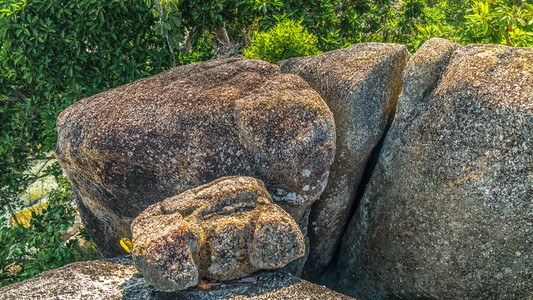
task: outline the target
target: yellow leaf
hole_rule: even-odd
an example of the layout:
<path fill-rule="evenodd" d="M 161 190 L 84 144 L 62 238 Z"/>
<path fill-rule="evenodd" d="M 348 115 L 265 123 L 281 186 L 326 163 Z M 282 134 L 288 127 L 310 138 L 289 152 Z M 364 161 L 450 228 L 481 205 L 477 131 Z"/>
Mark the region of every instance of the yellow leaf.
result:
<path fill-rule="evenodd" d="M 10 220 L 12 226 L 15 226 L 20 222 L 23 226 L 27 228 L 30 226 L 30 222 L 32 218 L 32 211 L 36 214 L 41 214 L 42 210 L 46 208 L 49 202 L 45 202 L 27 209 L 21 211 L 15 214 Z"/>
<path fill-rule="evenodd" d="M 129 253 L 131 251 L 132 247 L 132 243 L 126 238 L 122 238 L 120 241 L 120 245 Z"/>

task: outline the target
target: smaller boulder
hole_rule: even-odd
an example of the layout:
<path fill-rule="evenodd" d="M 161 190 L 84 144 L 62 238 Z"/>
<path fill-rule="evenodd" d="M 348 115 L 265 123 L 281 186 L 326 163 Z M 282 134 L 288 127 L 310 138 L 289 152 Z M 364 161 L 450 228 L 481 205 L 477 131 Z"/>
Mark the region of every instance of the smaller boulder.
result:
<path fill-rule="evenodd" d="M 283 209 L 272 203 L 272 198 L 265 188 L 263 182 L 255 178 L 234 176 L 221 178 L 212 182 L 187 191 L 150 206 L 132 222 L 133 247 L 132 254 L 136 268 L 142 273 L 148 283 L 158 290 L 165 291 L 178 291 L 197 285 L 201 279 L 232 280 L 254 272 L 260 269 L 272 269 L 279 268 L 304 255 L 305 245 L 304 237 L 297 224 Z"/>

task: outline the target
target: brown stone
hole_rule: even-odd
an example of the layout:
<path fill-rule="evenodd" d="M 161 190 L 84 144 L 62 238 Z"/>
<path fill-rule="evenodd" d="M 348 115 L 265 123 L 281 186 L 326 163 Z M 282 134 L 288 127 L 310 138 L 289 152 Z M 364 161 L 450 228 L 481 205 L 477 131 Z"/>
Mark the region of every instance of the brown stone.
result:
<path fill-rule="evenodd" d="M 62 112 L 57 121 L 58 137 L 56 155 L 60 164 L 70 178 L 74 191 L 81 197 L 78 206 L 84 225 L 104 256 L 114 256 L 124 252 L 118 242 L 123 237 L 131 239 L 130 224 L 135 217 L 150 205 L 221 177 L 233 175 L 251 176 L 262 180 L 276 203 L 292 215 L 305 234 L 310 207 L 326 186 L 330 165 L 334 157 L 335 135 L 333 116 L 322 99 L 306 82 L 296 75 L 281 74 L 278 67 L 261 61 L 231 58 L 182 66 L 82 100 L 72 105 Z"/>
<path fill-rule="evenodd" d="M 242 277 L 261 269 L 272 269 L 279 268 L 304 255 L 305 246 L 304 237 L 298 226 L 290 216 L 278 206 L 272 203 L 272 199 L 261 181 L 250 177 L 234 177 L 222 178 L 151 205 L 132 222 L 133 244 L 132 255 L 136 266 L 149 284 L 162 291 L 175 291 L 198 285 L 201 279 L 207 279 L 227 281 Z"/>

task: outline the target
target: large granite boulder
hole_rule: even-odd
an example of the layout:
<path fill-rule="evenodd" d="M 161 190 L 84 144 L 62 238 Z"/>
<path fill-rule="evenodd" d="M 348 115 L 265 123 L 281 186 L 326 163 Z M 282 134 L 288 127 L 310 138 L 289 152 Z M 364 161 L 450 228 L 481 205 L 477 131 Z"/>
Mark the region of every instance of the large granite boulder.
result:
<path fill-rule="evenodd" d="M 194 288 L 179 292 L 162 292 L 154 290 L 137 271 L 132 264 L 131 258 L 117 258 L 105 261 L 94 261 L 73 263 L 58 269 L 45 272 L 25 281 L 9 285 L 0 289 L 0 299 L 6 300 L 33 299 L 62 299 L 151 300 L 182 299 L 186 300 L 263 299 L 278 300 L 293 299 L 336 299 L 349 300 L 353 298 L 338 293 L 321 286 L 302 280 L 292 275 L 278 271 L 266 271 L 258 273 L 255 277 L 251 277 L 246 280 L 222 283 L 213 283 L 211 289 L 205 290 Z"/>
<path fill-rule="evenodd" d="M 280 207 L 272 203 L 272 199 L 261 181 L 250 177 L 233 176 L 222 178 L 151 205 L 132 222 L 133 248 L 131 252 L 136 268 L 141 272 L 148 283 L 160 291 L 175 291 L 198 285 L 201 279 L 223 280 L 228 281 L 242 277 L 262 269 L 274 269 L 283 267 L 293 260 L 304 256 L 305 245 L 304 237 L 295 221 Z"/>
<path fill-rule="evenodd" d="M 326 185 L 335 148 L 335 132 L 333 116 L 320 96 L 306 82 L 296 75 L 280 74 L 279 67 L 260 61 L 233 58 L 199 63 L 176 68 L 79 101 L 62 112 L 57 121 L 58 137 L 56 156 L 72 183 L 73 189 L 81 197 L 78 205 L 85 227 L 102 253 L 108 257 L 124 253 L 119 244 L 121 238 L 131 238 L 130 225 L 133 219 L 150 205 L 224 176 L 235 175 L 251 176 L 262 180 L 275 201 L 293 217 L 305 233 L 310 205 L 319 197 Z"/>
<path fill-rule="evenodd" d="M 328 52 L 315 57 L 293 58 L 279 63 L 282 72 L 297 74 L 309 83 L 324 99 L 334 115 L 337 136 L 336 153 L 327 187 L 319 200 L 314 203 L 310 218 L 309 236 L 312 247 L 304 270 L 304 276 L 311 278 L 321 273 L 330 261 L 337 250 L 346 225 L 353 210 L 352 206 L 368 160 L 393 118 L 401 88 L 401 74 L 410 55 L 404 45 L 372 43 L 362 43 L 338 50 Z"/>
<path fill-rule="evenodd" d="M 363 299 L 403 298 L 408 299 L 531 299 L 533 295 L 533 172 L 532 156 L 533 118 L 533 48 L 515 48 L 499 45 L 475 45 L 463 46 L 441 39 L 432 39 L 425 43 L 409 62 L 403 76 L 403 93 L 400 99 L 397 117 L 387 135 L 378 163 L 356 214 L 343 238 L 337 268 L 328 275 L 340 290 Z"/>

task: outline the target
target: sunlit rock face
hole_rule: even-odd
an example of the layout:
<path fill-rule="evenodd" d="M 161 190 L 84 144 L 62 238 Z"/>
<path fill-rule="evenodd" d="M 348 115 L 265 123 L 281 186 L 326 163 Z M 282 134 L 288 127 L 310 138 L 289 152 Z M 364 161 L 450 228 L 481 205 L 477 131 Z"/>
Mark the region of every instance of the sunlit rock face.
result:
<path fill-rule="evenodd" d="M 371 153 L 382 138 L 394 115 L 402 84 L 401 74 L 410 56 L 405 45 L 399 45 L 380 43 L 361 43 L 342 49 L 331 51 L 315 57 L 292 58 L 279 63 L 282 72 L 299 75 L 311 85 L 322 97 L 334 114 L 337 137 L 336 156 L 331 168 L 331 174 L 325 191 L 313 205 L 309 223 L 310 253 L 304 269 L 304 276 L 311 278 L 321 274 L 338 249 L 342 235 L 353 211 L 353 203 Z"/>
<path fill-rule="evenodd" d="M 305 235 L 310 207 L 325 188 L 335 151 L 335 127 L 332 114 L 320 95 L 298 76 L 280 73 L 279 67 L 262 61 L 232 58 L 182 66 L 79 101 L 62 112 L 57 121 L 58 135 L 56 157 L 70 179 L 74 190 L 81 197 L 78 205 L 84 224 L 101 252 L 108 257 L 123 253 L 119 243 L 120 238 L 131 238 L 130 225 L 133 219 L 150 205 L 221 177 L 238 175 L 255 177 L 263 181 L 273 200 L 292 216 Z"/>
<path fill-rule="evenodd" d="M 424 44 L 410 60 L 403 74 L 403 89 L 396 118 L 387 136 L 378 162 L 360 205 L 343 238 L 337 266 L 328 273 L 329 279 L 341 290 L 360 299 L 384 299 L 393 298 L 416 299 L 529 299 L 533 294 L 533 172 L 532 156 L 533 116 L 533 49 L 491 45 L 473 45 L 463 46 L 441 39 L 432 39 Z"/>

